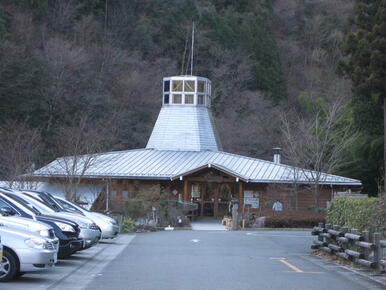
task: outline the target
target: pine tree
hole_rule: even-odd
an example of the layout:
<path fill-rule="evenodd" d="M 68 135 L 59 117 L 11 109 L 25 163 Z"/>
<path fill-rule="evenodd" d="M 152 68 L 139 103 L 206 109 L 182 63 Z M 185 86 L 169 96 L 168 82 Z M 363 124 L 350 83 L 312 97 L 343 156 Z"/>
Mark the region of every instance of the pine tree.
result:
<path fill-rule="evenodd" d="M 343 54 L 348 59 L 340 63 L 338 69 L 351 79 L 354 93 L 352 102 L 354 123 L 364 136 L 371 136 L 371 140 L 383 135 L 385 139 L 384 129 L 386 125 L 386 20 L 386 0 L 355 0 L 355 18 L 354 22 L 356 30 L 348 34 L 343 41 L 342 50 Z M 386 166 L 386 143 L 385 141 L 383 151 L 384 157 L 383 170 L 385 172 Z M 382 127 L 382 117 L 384 121 L 384 127 Z M 384 182 L 386 183 L 385 173 L 384 172 Z M 383 117 L 382 114 L 382 104 L 383 106 Z"/>

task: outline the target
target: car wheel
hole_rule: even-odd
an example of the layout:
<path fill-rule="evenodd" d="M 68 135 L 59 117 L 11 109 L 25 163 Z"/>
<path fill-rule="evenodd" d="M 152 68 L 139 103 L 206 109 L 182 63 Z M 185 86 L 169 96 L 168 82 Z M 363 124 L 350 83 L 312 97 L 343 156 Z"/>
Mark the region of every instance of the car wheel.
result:
<path fill-rule="evenodd" d="M 6 250 L 3 253 L 3 258 L 0 264 L 0 282 L 6 282 L 14 278 L 18 271 L 17 266 L 17 258 L 10 252 Z"/>

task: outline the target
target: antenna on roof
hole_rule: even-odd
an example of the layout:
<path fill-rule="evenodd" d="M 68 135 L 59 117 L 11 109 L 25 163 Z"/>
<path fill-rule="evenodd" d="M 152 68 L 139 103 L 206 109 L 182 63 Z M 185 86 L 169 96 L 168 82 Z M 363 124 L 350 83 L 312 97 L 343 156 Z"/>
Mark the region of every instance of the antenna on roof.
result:
<path fill-rule="evenodd" d="M 194 51 L 194 40 L 195 28 L 195 24 L 193 20 L 192 29 L 192 36 L 191 51 L 191 61 L 190 66 L 191 64 L 191 75 L 193 75 L 193 67 Z"/>

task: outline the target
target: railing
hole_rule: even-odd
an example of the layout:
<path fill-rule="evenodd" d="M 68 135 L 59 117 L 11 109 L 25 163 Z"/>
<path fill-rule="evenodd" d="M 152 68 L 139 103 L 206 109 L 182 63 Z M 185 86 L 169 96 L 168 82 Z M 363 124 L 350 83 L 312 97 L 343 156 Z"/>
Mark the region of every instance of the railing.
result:
<path fill-rule="evenodd" d="M 340 228 L 339 226 L 335 225 L 319 223 L 320 224 L 312 229 L 312 235 L 317 235 L 319 240 L 314 240 L 311 248 L 321 250 L 357 264 L 374 269 L 378 275 L 386 271 L 386 257 L 383 257 L 383 248 L 386 248 L 386 240 L 381 240 L 381 233 L 374 233 L 370 235 L 369 231 L 362 231 L 361 233 L 356 229 L 350 229 L 347 227 Z"/>

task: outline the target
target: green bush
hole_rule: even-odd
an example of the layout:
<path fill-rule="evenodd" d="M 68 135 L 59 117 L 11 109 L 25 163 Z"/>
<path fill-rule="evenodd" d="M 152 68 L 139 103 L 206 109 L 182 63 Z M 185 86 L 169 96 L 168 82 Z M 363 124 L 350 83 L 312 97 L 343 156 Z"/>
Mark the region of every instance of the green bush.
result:
<path fill-rule="evenodd" d="M 136 219 L 144 217 L 146 214 L 145 206 L 144 205 L 143 201 L 139 200 L 127 200 L 126 202 L 125 200 L 124 214 L 125 216 L 129 216 L 131 218 Z"/>
<path fill-rule="evenodd" d="M 282 212 L 277 212 L 267 215 L 265 223 L 265 227 L 276 228 L 310 228 L 316 226 L 320 222 L 324 222 L 326 215 L 312 211 L 284 211 Z"/>
<path fill-rule="evenodd" d="M 137 228 L 137 224 L 134 219 L 133 219 L 129 217 L 125 217 L 123 221 L 122 230 L 122 232 L 127 233 L 129 233 L 136 232 Z"/>
<path fill-rule="evenodd" d="M 342 226 L 346 226 L 350 228 L 355 228 L 361 230 L 368 230 L 372 232 L 376 231 L 380 231 L 386 222 L 384 216 L 378 214 L 381 204 L 379 198 L 361 198 L 339 197 L 332 202 L 327 214 L 326 222 L 332 224 Z"/>

